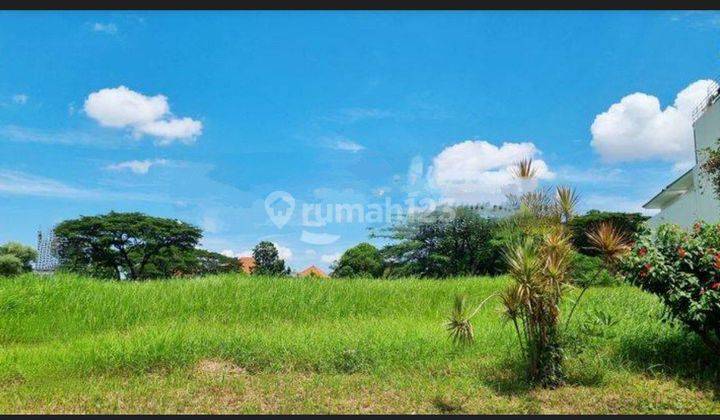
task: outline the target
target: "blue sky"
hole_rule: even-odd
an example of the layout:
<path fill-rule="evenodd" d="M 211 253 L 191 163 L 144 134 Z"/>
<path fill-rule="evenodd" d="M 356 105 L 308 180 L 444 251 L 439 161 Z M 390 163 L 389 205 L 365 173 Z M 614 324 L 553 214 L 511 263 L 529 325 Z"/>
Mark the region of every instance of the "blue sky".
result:
<path fill-rule="evenodd" d="M 238 256 L 263 239 L 277 243 L 295 270 L 313 263 L 326 268 L 337 253 L 367 238 L 367 228 L 382 223 L 329 223 L 321 226 L 305 224 L 301 210 L 304 204 L 338 204 L 404 203 L 410 197 L 466 202 L 494 202 L 511 183 L 506 176 L 508 161 L 531 155 L 542 164 L 540 184 L 571 184 L 581 192 L 583 209 L 636 210 L 693 162 L 688 110 L 718 74 L 720 15 L 714 13 L 658 12 L 235 12 L 0 12 L 0 241 L 17 240 L 33 245 L 37 229 L 81 215 L 134 210 L 188 221 L 205 228 L 204 247 Z M 278 190 L 290 193 L 296 202 L 294 215 L 281 229 L 268 218 L 264 203 L 268 194 Z"/>

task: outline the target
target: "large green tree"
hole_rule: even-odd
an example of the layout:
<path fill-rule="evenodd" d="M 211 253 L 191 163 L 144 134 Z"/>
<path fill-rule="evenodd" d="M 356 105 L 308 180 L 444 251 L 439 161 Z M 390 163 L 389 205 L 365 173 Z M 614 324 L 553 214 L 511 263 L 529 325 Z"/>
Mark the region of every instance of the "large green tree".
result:
<path fill-rule="evenodd" d="M 177 273 L 189 271 L 196 262 L 195 247 L 202 235 L 201 229 L 178 220 L 155 217 L 136 212 L 130 213 L 111 212 L 105 215 L 93 216 L 85 216 L 60 223 L 55 229 L 61 266 L 66 269 L 100 277 L 128 278 L 132 280 L 159 277 L 168 277 Z"/>
<path fill-rule="evenodd" d="M 290 268 L 286 266 L 285 261 L 279 258 L 278 250 L 273 243 L 266 241 L 262 241 L 255 246 L 253 250 L 253 257 L 255 260 L 256 264 L 252 274 L 259 275 L 280 276 L 290 274 Z"/>
<path fill-rule="evenodd" d="M 500 251 L 490 242 L 498 222 L 482 215 L 480 209 L 470 206 L 441 208 L 429 213 L 407 219 L 394 225 L 386 233 L 374 235 L 391 239 L 394 243 L 384 248 L 382 252 L 388 268 L 388 276 L 415 275 L 425 277 L 443 277 L 492 273 Z"/>
<path fill-rule="evenodd" d="M 374 278 L 379 277 L 383 274 L 383 259 L 379 250 L 371 244 L 363 242 L 345 251 L 341 257 L 333 264 L 331 277 L 347 278 L 352 277 L 370 277 Z"/>

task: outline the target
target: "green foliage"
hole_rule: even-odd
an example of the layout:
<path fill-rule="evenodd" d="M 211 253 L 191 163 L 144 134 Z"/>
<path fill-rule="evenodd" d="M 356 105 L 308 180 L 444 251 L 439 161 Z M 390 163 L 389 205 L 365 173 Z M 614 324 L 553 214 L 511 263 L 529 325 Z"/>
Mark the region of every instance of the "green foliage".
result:
<path fill-rule="evenodd" d="M 593 230 L 604 221 L 610 223 L 618 229 L 629 238 L 633 238 L 635 234 L 641 231 L 643 224 L 649 217 L 637 213 L 607 212 L 595 210 L 590 210 L 584 215 L 580 216 L 576 216 L 568 222 L 568 226 L 571 230 L 573 234 L 573 246 L 580 252 L 589 256 L 594 256 L 598 255 L 598 251 L 593 249 L 585 233 Z"/>
<path fill-rule="evenodd" d="M 345 251 L 336 263 L 331 267 L 332 271 L 331 276 L 339 278 L 363 277 L 376 278 L 382 276 L 383 272 L 383 259 L 379 250 L 371 244 L 363 242 Z"/>
<path fill-rule="evenodd" d="M 253 250 L 253 257 L 255 260 L 256 264 L 252 274 L 257 275 L 276 275 L 278 276 L 290 274 L 290 268 L 286 266 L 285 261 L 279 258 L 278 250 L 273 243 L 266 241 L 262 241 L 255 246 Z"/>
<path fill-rule="evenodd" d="M 6 277 L 18 275 L 23 273 L 23 263 L 17 256 L 9 254 L 0 254 L 0 276 L 6 276 Z"/>
<path fill-rule="evenodd" d="M 123 213 L 111 212 L 105 215 L 87 216 L 62 222 L 55 228 L 61 267 L 70 271 L 103 278 L 129 279 L 134 280 L 165 277 L 192 272 L 196 262 L 195 247 L 201 237 L 201 229 L 177 220 L 147 216 L 141 213 Z"/>
<path fill-rule="evenodd" d="M 229 273 L 237 272 L 241 273 L 243 272 L 241 264 L 237 258 L 228 257 L 218 253 L 200 249 L 194 249 L 195 261 L 195 268 L 192 273 L 195 275 L 205 275 Z"/>
<path fill-rule="evenodd" d="M 8 242 L 0 247 L 0 275 L 10 276 L 26 272 L 32 271 L 32 262 L 36 260 L 37 256 L 36 250 L 30 247 L 21 244 L 17 242 Z M 19 270 L 17 266 L 19 262 Z"/>
<path fill-rule="evenodd" d="M 622 282 L 621 278 L 610 273 L 605 267 L 603 260 L 597 256 L 590 256 L 574 251 L 572 254 L 571 275 L 575 284 L 582 286 L 615 286 Z"/>
<path fill-rule="evenodd" d="M 716 197 L 720 198 L 720 147 L 709 147 L 702 150 L 705 160 L 700 166 L 701 170 L 709 177 L 710 184 L 712 185 Z"/>
<path fill-rule="evenodd" d="M 394 243 L 381 250 L 387 265 L 386 275 L 390 277 L 403 276 L 412 276 L 441 278 L 453 276 L 484 274 L 494 272 L 494 265 L 499 256 L 500 251 L 490 241 L 497 225 L 496 221 L 482 216 L 477 210 L 471 207 L 462 206 L 437 209 L 430 213 L 410 218 L 392 227 L 388 235 L 378 235 L 391 239 Z"/>
<path fill-rule="evenodd" d="M 661 225 L 654 236 L 649 230 L 639 236 L 631 252 L 623 259 L 622 272 L 629 281 L 646 291 L 657 295 L 667 307 L 669 318 L 678 320 L 701 337 L 705 344 L 720 355 L 720 225 L 712 225 L 701 222 L 695 224 L 690 233 L 675 225 Z"/>

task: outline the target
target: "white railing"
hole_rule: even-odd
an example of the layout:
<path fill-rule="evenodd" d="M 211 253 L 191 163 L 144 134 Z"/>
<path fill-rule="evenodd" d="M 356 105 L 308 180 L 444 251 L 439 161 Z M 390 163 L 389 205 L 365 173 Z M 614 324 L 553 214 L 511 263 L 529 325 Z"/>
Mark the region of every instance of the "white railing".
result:
<path fill-rule="evenodd" d="M 717 100 L 720 95 L 720 86 L 717 82 L 713 80 L 711 84 L 708 86 L 706 95 L 696 107 L 692 113 L 692 123 L 694 124 L 702 115 L 707 108 Z"/>

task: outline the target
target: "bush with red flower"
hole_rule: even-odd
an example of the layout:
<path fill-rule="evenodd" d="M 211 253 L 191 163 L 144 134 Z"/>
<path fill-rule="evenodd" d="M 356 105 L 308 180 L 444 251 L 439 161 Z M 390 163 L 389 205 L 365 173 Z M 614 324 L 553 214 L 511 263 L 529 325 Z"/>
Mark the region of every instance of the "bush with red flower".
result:
<path fill-rule="evenodd" d="M 632 250 L 623 259 L 621 271 L 627 280 L 645 290 L 658 296 L 669 309 L 668 316 L 672 319 L 679 320 L 702 338 L 703 342 L 716 352 L 720 354 L 720 224 L 713 225 L 700 222 L 695 224 L 692 230 L 688 232 L 675 225 L 661 225 L 654 235 L 648 231 L 640 232 Z"/>

